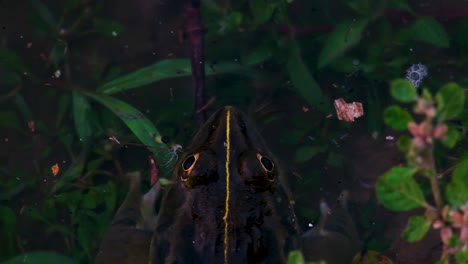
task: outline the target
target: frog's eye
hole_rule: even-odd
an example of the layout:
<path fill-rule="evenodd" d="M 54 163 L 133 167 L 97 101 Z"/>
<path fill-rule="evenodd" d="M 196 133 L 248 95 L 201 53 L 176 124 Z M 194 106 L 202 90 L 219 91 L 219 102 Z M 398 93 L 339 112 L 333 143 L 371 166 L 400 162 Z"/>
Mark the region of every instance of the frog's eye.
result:
<path fill-rule="evenodd" d="M 182 164 L 182 166 L 183 170 L 187 172 L 191 170 L 194 166 L 197 160 L 198 160 L 199 154 L 195 154 L 187 157 Z"/>
<path fill-rule="evenodd" d="M 260 155 L 262 154 L 257 154 L 257 158 L 260 162 L 263 168 L 264 169 L 268 172 L 272 172 L 274 167 L 274 165 L 272 161 L 267 157 L 265 156 Z"/>

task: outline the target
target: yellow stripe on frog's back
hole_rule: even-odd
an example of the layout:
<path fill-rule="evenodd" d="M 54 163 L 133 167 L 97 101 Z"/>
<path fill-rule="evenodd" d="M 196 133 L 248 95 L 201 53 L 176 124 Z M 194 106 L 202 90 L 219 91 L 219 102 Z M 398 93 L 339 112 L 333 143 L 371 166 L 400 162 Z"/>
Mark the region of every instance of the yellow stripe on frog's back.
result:
<path fill-rule="evenodd" d="M 225 169 L 226 175 L 226 188 L 225 209 L 225 213 L 223 217 L 224 223 L 224 239 L 223 243 L 224 247 L 224 263 L 227 264 L 228 262 L 228 236 L 229 224 L 228 220 L 229 212 L 230 187 L 230 172 L 229 168 L 230 162 L 231 140 L 230 137 L 231 128 L 230 124 L 231 114 L 231 109 L 230 107 L 226 109 L 226 140 L 225 144 L 226 150 Z"/>

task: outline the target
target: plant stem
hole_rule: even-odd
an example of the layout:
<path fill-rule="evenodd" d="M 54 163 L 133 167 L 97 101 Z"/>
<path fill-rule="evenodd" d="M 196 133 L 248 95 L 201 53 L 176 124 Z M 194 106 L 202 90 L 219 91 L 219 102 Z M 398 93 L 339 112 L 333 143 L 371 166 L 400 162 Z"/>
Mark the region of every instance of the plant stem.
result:
<path fill-rule="evenodd" d="M 433 143 L 432 142 L 428 148 L 428 164 L 430 164 L 430 168 L 431 172 L 430 177 L 430 182 L 433 195 L 437 210 L 440 213 L 442 209 L 442 202 L 440 190 L 438 183 L 437 177 L 437 173 L 435 168 L 434 151 Z"/>

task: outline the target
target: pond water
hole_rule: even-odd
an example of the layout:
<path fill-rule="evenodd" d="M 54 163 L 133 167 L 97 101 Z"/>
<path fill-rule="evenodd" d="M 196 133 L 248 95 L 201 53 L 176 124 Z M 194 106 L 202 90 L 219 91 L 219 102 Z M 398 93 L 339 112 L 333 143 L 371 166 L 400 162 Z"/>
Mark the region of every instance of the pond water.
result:
<path fill-rule="evenodd" d="M 116 212 L 125 200 L 129 184 L 126 173 L 141 171 L 143 193 L 162 185 L 156 197 L 144 196 L 156 214 L 164 215 L 165 204 L 171 205 L 172 198 L 162 198 L 174 186 L 181 186 L 175 199 L 211 200 L 213 208 L 198 216 L 192 208 L 192 220 L 213 214 L 213 223 L 224 226 L 202 231 L 203 235 L 214 234 L 213 251 L 226 258 L 204 258 L 218 262 L 229 262 L 226 252 L 247 250 L 250 262 L 275 262 L 301 263 L 288 252 L 300 248 L 308 261 L 324 259 L 332 263 L 380 263 L 435 263 L 439 260 L 467 263 L 468 223 L 455 221 L 458 213 L 467 215 L 468 187 L 464 186 L 463 159 L 466 155 L 466 126 L 468 118 L 464 96 L 468 82 L 468 2 L 460 0 L 441 1 L 401 0 L 386 1 L 346 0 L 341 1 L 267 0 L 236 1 L 212 0 L 187 1 L 24 0 L 20 1 L 0 1 L 0 34 L 0 263 L 93 263 Z M 265 203 L 267 213 L 236 200 L 225 207 L 211 196 L 197 196 L 181 180 L 175 166 L 185 166 L 189 155 L 185 152 L 204 121 L 220 108 L 233 105 L 232 124 L 223 117 L 201 130 L 209 134 L 200 150 L 233 149 L 214 158 L 218 164 L 215 180 L 200 180 L 207 186 L 213 182 L 230 182 L 222 172 L 225 165 L 250 171 L 275 169 L 275 184 L 249 194 Z M 288 237 L 277 224 L 268 238 L 263 227 L 270 221 L 286 222 L 284 208 L 294 208 L 297 232 Z M 154 221 L 194 231 L 181 223 L 182 208 L 173 218 L 154 220 L 149 208 L 146 230 L 154 230 Z M 258 239 L 249 236 L 256 228 L 245 231 L 239 221 L 253 212 L 261 216 Z M 244 143 L 262 155 L 244 167 L 238 151 L 245 151 Z M 131 244 L 140 248 L 128 252 L 150 252 L 147 241 L 157 230 Z M 385 174 L 397 166 L 410 170 L 410 179 L 399 183 L 405 171 Z M 229 197 L 229 187 L 208 187 L 210 195 L 221 193 Z M 192 262 L 209 255 L 188 255 L 188 248 L 179 261 Z M 267 148 L 260 147 L 247 131 L 258 131 Z M 229 224 L 238 228 L 237 246 L 232 246 Z M 232 197 L 245 195 L 233 179 Z M 273 251 L 281 252 L 282 260 L 272 260 Z M 291 206 L 274 207 L 282 198 Z M 111 239 L 126 241 L 131 235 L 120 235 Z M 233 131 L 220 130 L 219 126 L 230 124 Z M 290 246 L 272 247 L 283 239 Z M 411 122 L 430 124 L 412 129 Z M 169 240 L 164 249 L 182 242 Z M 413 227 L 407 228 L 408 219 L 416 219 Z M 247 119 L 238 117 L 236 110 L 246 113 Z M 186 168 L 199 161 L 198 153 Z M 134 206 L 139 207 L 141 197 L 137 195 Z"/>

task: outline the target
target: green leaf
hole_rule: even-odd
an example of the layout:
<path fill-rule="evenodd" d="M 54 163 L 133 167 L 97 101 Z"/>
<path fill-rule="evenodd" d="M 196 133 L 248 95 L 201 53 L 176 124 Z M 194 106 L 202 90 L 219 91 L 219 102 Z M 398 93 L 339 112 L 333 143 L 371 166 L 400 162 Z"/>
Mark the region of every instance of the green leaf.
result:
<path fill-rule="evenodd" d="M 416 20 L 411 27 L 410 31 L 411 33 L 411 37 L 416 40 L 430 44 L 439 47 L 449 47 L 449 37 L 442 24 L 435 19 L 430 17 L 424 17 Z"/>
<path fill-rule="evenodd" d="M 339 167 L 343 165 L 344 159 L 344 158 L 342 154 L 335 153 L 337 152 L 330 151 L 327 159 L 326 164 L 333 167 Z"/>
<path fill-rule="evenodd" d="M 17 221 L 15 212 L 9 207 L 0 206 L 0 226 L 3 231 L 4 236 L 0 245 L 2 245 L 3 254 L 0 254 L 0 258 L 5 254 L 11 254 L 15 252 L 16 244 L 16 221 Z"/>
<path fill-rule="evenodd" d="M 84 197 L 82 201 L 81 206 L 84 209 L 92 209 L 96 208 L 97 204 L 96 198 L 93 192 L 94 191 L 89 191 Z"/>
<path fill-rule="evenodd" d="M 395 9 L 409 11 L 407 12 L 413 13 L 412 9 L 411 8 L 407 2 L 406 0 L 392 0 L 386 2 L 386 8 L 390 8 Z"/>
<path fill-rule="evenodd" d="M 412 117 L 409 112 L 396 105 L 395 105 L 388 107 L 384 112 L 384 122 L 393 129 L 398 130 L 403 130 L 407 129 L 407 124 L 412 121 L 413 121 Z"/>
<path fill-rule="evenodd" d="M 442 121 L 448 120 L 454 118 L 458 116 L 464 108 L 465 96 L 464 90 L 458 84 L 454 83 L 448 83 L 439 90 L 436 95 L 438 118 Z"/>
<path fill-rule="evenodd" d="M 81 3 L 81 1 L 79 0 L 66 0 L 64 8 L 66 11 L 70 11 L 79 7 Z"/>
<path fill-rule="evenodd" d="M 150 84 L 154 82 L 166 79 L 182 77 L 191 75 L 191 65 L 189 59 L 169 59 L 160 61 L 154 64 L 140 69 L 106 83 L 97 90 L 105 94 L 112 94 L 128 90 Z M 238 63 L 222 62 L 211 67 L 207 64 L 205 67 L 206 76 L 227 73 L 239 72 L 248 69 Z"/>
<path fill-rule="evenodd" d="M 442 144 L 448 148 L 453 148 L 456 144 L 461 138 L 461 134 L 457 129 L 452 126 L 448 126 L 448 129 L 446 135 L 441 139 Z"/>
<path fill-rule="evenodd" d="M 361 20 L 359 21 L 346 21 L 341 23 L 337 25 L 335 29 L 331 32 L 329 34 L 325 40 L 323 49 L 321 51 L 318 60 L 318 68 L 322 68 L 326 66 L 336 59 L 344 54 L 348 50 L 357 44 L 361 39 L 363 30 L 364 30 L 368 23 L 368 20 Z"/>
<path fill-rule="evenodd" d="M 252 15 L 254 19 L 254 26 L 263 24 L 264 23 L 268 21 L 271 17 L 275 9 L 275 6 L 274 2 L 269 1 L 265 0 L 250 0 L 249 3 L 250 8 Z"/>
<path fill-rule="evenodd" d="M 66 256 L 56 252 L 50 251 L 36 251 L 22 254 L 12 258 L 2 263 L 3 264 L 74 264 L 79 263 Z"/>
<path fill-rule="evenodd" d="M 7 69 L 9 69 L 15 72 L 22 74 L 29 71 L 20 55 L 14 51 L 3 48 L 0 48 L 0 64 Z"/>
<path fill-rule="evenodd" d="M 88 154 L 88 150 L 86 146 L 85 147 L 77 158 L 70 166 L 62 176 L 53 187 L 51 191 L 53 193 L 55 193 L 62 188 L 68 184 L 75 180 L 81 176 L 84 169 Z"/>
<path fill-rule="evenodd" d="M 346 1 L 348 6 L 352 9 L 359 14 L 363 16 L 369 16 L 375 9 L 375 7 L 371 5 L 372 3 L 372 1 L 366 0 L 355 0 L 353 1 Z"/>
<path fill-rule="evenodd" d="M 421 216 L 411 216 L 409 219 L 407 226 L 403 232 L 402 237 L 403 235 L 403 238 L 410 242 L 413 242 L 421 240 L 429 230 L 431 225 L 430 221 L 429 221 L 425 218 Z"/>
<path fill-rule="evenodd" d="M 53 63 L 55 67 L 59 68 L 60 63 L 62 62 L 65 57 L 67 53 L 68 47 L 68 43 L 64 40 L 59 39 L 55 44 L 51 50 L 49 54 L 49 60 Z"/>
<path fill-rule="evenodd" d="M 300 146 L 296 151 L 293 159 L 294 163 L 302 163 L 307 161 L 313 158 L 318 153 L 323 151 L 323 148 L 320 146 L 315 145 L 317 146 Z"/>
<path fill-rule="evenodd" d="M 452 174 L 451 181 L 446 187 L 446 191 L 445 191 L 447 199 L 451 205 L 461 205 L 465 204 L 468 200 L 468 160 L 466 159 L 458 164 L 456 168 Z"/>
<path fill-rule="evenodd" d="M 293 251 L 289 252 L 288 259 L 288 264 L 305 264 L 304 258 L 301 251 L 295 250 L 297 251 Z"/>
<path fill-rule="evenodd" d="M 382 94 L 377 87 L 373 86 L 368 89 L 366 94 L 367 106 L 366 114 L 367 126 L 368 131 L 372 134 L 378 134 L 382 131 L 383 123 L 383 103 L 381 102 L 382 98 Z"/>
<path fill-rule="evenodd" d="M 468 263 L 468 248 L 466 247 L 462 247 L 462 248 L 458 250 L 455 254 L 455 259 L 457 264 L 464 264 Z"/>
<path fill-rule="evenodd" d="M 468 18 L 463 18 L 459 23 L 456 29 L 454 36 L 455 47 L 459 50 L 462 56 L 464 55 L 464 56 L 468 55 L 468 43 L 466 40 L 466 32 L 468 32 Z"/>
<path fill-rule="evenodd" d="M 219 28 L 218 33 L 220 34 L 224 34 L 237 30 L 240 26 L 243 20 L 243 14 L 239 12 L 235 11 L 223 16 L 219 24 Z"/>
<path fill-rule="evenodd" d="M 310 73 L 301 56 L 298 44 L 294 40 L 291 44 L 290 55 L 286 66 L 289 77 L 290 77 L 296 91 L 312 106 L 316 107 L 321 111 L 328 114 L 331 110 L 331 105 L 326 97 L 322 93 L 321 89 L 319 85 Z"/>
<path fill-rule="evenodd" d="M 150 151 L 154 154 L 156 162 L 161 165 L 165 165 L 159 167 L 163 176 L 169 174 L 175 161 L 167 145 L 154 140 L 155 137 L 161 137 L 161 135 L 151 121 L 142 113 L 130 105 L 124 102 L 110 96 L 91 93 L 87 92 L 82 92 L 86 95 L 97 101 L 108 108 L 122 120 L 125 124 L 142 143 L 147 146 Z"/>
<path fill-rule="evenodd" d="M 122 33 L 124 29 L 123 25 L 116 21 L 112 20 L 106 20 L 98 18 L 95 18 L 93 21 L 94 27 L 96 31 L 104 35 L 105 36 L 112 37 L 116 37 Z"/>
<path fill-rule="evenodd" d="M 405 152 L 406 152 L 410 149 L 411 143 L 412 140 L 410 136 L 406 135 L 403 135 L 398 139 L 397 144 L 397 145 L 400 151 Z"/>
<path fill-rule="evenodd" d="M 26 123 L 30 121 L 34 120 L 34 118 L 31 110 L 21 94 L 17 94 L 14 99 L 14 102 L 19 111 L 23 116 L 24 120 Z"/>
<path fill-rule="evenodd" d="M 89 218 L 85 218 L 80 220 L 77 230 L 78 240 L 82 248 L 84 249 L 84 253 L 89 257 L 91 257 L 92 252 L 93 242 L 95 239 L 93 232 L 93 227 L 96 225 L 93 225 Z"/>
<path fill-rule="evenodd" d="M 415 87 L 408 80 L 404 79 L 400 79 L 393 81 L 391 84 L 391 93 L 394 98 L 400 102 L 407 103 L 414 101 L 418 98 L 417 91 Z"/>
<path fill-rule="evenodd" d="M 20 119 L 16 112 L 12 111 L 0 111 L 0 127 L 5 128 L 13 128 L 17 130 L 21 130 Z"/>
<path fill-rule="evenodd" d="M 61 125 L 66 115 L 69 114 L 69 110 L 71 103 L 71 94 L 69 93 L 64 93 L 59 97 L 57 107 L 57 113 L 56 124 L 56 128 L 60 128 Z"/>
<path fill-rule="evenodd" d="M 263 45 L 258 48 L 253 50 L 249 50 L 250 53 L 242 58 L 242 60 L 243 64 L 250 67 L 253 66 L 257 65 L 264 62 L 268 60 L 273 56 L 273 52 L 271 48 L 267 45 Z"/>
<path fill-rule="evenodd" d="M 44 24 L 48 26 L 48 30 L 52 32 L 56 31 L 57 23 L 54 17 L 47 6 L 42 1 L 38 0 L 32 0 L 32 5 L 35 10 Z"/>
<path fill-rule="evenodd" d="M 87 145 L 91 138 L 93 131 L 90 120 L 92 114 L 91 107 L 87 98 L 75 91 L 73 91 L 73 110 L 75 126 L 80 141 Z"/>
<path fill-rule="evenodd" d="M 407 211 L 413 209 L 428 206 L 421 189 L 413 177 L 414 169 L 402 166 L 398 166 L 391 169 L 378 179 L 376 189 L 377 196 L 380 202 L 389 209 L 397 211 Z"/>

